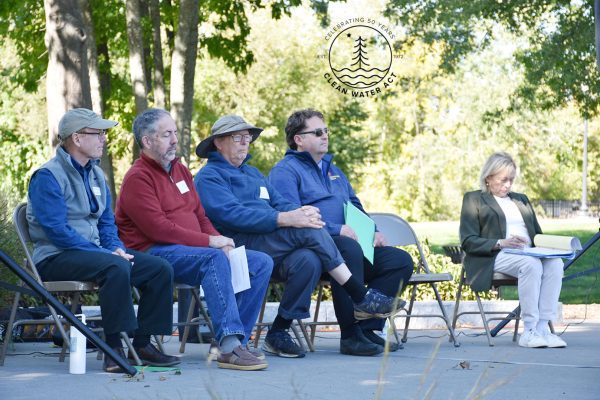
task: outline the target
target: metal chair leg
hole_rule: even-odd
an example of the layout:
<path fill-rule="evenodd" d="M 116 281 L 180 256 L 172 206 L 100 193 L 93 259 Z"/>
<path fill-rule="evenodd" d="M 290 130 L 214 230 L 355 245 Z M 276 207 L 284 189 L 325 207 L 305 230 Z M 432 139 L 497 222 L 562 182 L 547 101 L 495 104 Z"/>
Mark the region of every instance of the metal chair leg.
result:
<path fill-rule="evenodd" d="M 306 348 L 305 347 L 303 343 L 304 342 L 302 339 L 301 334 L 298 330 L 298 327 L 292 323 L 292 325 L 290 327 L 299 344 L 302 348 Z"/>
<path fill-rule="evenodd" d="M 165 353 L 164 347 L 163 344 L 163 335 L 153 335 L 154 340 L 155 338 L 156 345 L 159 351 L 163 353 Z"/>
<path fill-rule="evenodd" d="M 20 299 L 21 292 L 16 292 L 15 296 L 11 310 L 7 327 L 5 332 L 4 341 L 1 349 L 0 350 L 0 366 L 4 365 L 4 361 L 8 350 L 8 347 L 11 341 L 12 337 L 12 333 L 14 322 L 16 317 L 16 313 Z"/>
<path fill-rule="evenodd" d="M 323 285 L 319 283 L 319 287 L 317 297 L 317 301 L 315 306 L 315 310 L 313 320 L 315 324 L 318 320 L 323 293 Z M 314 345 L 314 341 L 316 333 L 316 329 L 317 325 L 313 324 L 314 325 L 310 325 L 310 340 L 313 345 Z"/>
<path fill-rule="evenodd" d="M 254 347 L 257 348 L 259 343 L 262 331 L 264 315 L 267 301 L 267 296 L 269 295 L 265 295 L 261 308 L 258 319 L 256 327 L 256 329 L 254 337 Z"/>
<path fill-rule="evenodd" d="M 516 342 L 518 337 L 518 333 L 520 321 L 520 308 L 519 306 L 518 313 L 514 313 L 514 312 L 509 313 L 510 318 L 514 319 L 515 321 L 515 326 L 513 334 L 513 342 Z"/>
<path fill-rule="evenodd" d="M 407 341 L 407 337 L 409 325 L 415 300 L 416 298 L 417 289 L 417 285 L 413 285 L 408 312 L 406 318 L 404 329 L 404 331 L 402 339 L 401 338 L 402 343 L 406 343 Z"/>
<path fill-rule="evenodd" d="M 461 271 L 461 276 L 459 280 L 459 285 L 457 291 L 455 304 L 453 312 L 452 327 L 453 330 L 455 330 L 459 313 L 459 309 L 460 303 L 462 296 L 462 292 L 463 286 L 465 282 L 465 273 L 463 268 Z"/>
<path fill-rule="evenodd" d="M 194 309 L 196 304 L 196 300 L 195 296 L 193 296 L 190 302 L 188 309 L 182 340 L 180 346 L 179 353 L 184 353 L 185 352 L 185 348 L 190 331 L 190 325 L 191 321 L 193 318 Z"/>
<path fill-rule="evenodd" d="M 439 306 L 442 313 L 443 318 L 449 332 L 450 338 L 450 339 L 453 343 L 455 347 L 459 347 L 460 343 L 458 342 L 451 324 L 446 312 L 440 295 L 436 285 L 432 282 L 431 286 L 433 289 Z"/>
<path fill-rule="evenodd" d="M 310 339 L 310 337 L 307 331 L 306 326 L 300 319 L 296 320 L 300 328 L 304 337 L 304 341 L 306 342 L 308 349 L 311 353 L 315 351 L 313 342 Z M 299 338 L 299 343 L 302 343 L 300 339 Z"/>
<path fill-rule="evenodd" d="M 199 294 L 198 289 L 193 289 L 192 293 L 198 305 L 200 313 L 201 313 L 209 330 L 212 335 L 216 338 L 216 333 L 214 327 L 210 318 L 207 311 L 202 302 Z M 201 335 L 199 335 L 200 341 L 201 339 Z"/>
<path fill-rule="evenodd" d="M 482 303 L 479 295 L 476 291 L 475 294 L 478 305 L 482 319 L 488 341 L 489 346 L 493 347 L 494 345 L 492 342 L 490 330 L 488 324 L 487 318 L 486 318 Z"/>
<path fill-rule="evenodd" d="M 123 340 L 124 340 L 129 351 L 132 355 L 136 364 L 136 365 L 140 366 L 143 365 L 137 353 L 134 348 L 132 343 L 127 333 L 125 332 L 121 332 L 120 334 Z"/>

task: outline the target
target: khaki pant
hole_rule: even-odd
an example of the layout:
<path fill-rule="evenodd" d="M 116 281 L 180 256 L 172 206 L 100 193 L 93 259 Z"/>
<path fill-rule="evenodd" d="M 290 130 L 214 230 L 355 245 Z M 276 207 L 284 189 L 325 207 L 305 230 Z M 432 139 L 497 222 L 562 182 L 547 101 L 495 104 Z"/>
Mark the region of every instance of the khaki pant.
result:
<path fill-rule="evenodd" d="M 500 252 L 496 258 L 493 271 L 503 273 L 518 278 L 518 293 L 521 310 L 521 314 L 526 330 L 535 329 L 538 321 L 543 320 L 553 321 L 557 315 L 557 306 L 562 284 L 563 270 L 563 261 L 559 258 L 548 258 L 542 259 L 533 257 Z"/>

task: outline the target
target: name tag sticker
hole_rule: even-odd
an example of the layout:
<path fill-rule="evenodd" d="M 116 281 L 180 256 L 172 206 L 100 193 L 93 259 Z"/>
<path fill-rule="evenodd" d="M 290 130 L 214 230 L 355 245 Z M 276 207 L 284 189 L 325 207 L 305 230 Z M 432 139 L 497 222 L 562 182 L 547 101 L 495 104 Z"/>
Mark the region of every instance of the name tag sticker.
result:
<path fill-rule="evenodd" d="M 260 187 L 260 198 L 263 199 L 270 200 L 269 194 L 267 188 L 265 187 Z"/>
<path fill-rule="evenodd" d="M 182 181 L 177 182 L 176 185 L 178 188 L 181 194 L 184 194 L 190 191 L 185 181 L 182 180 Z"/>
<path fill-rule="evenodd" d="M 92 189 L 92 191 L 95 196 L 99 196 L 101 195 L 101 191 L 99 187 L 95 186 L 94 186 L 90 188 Z"/>

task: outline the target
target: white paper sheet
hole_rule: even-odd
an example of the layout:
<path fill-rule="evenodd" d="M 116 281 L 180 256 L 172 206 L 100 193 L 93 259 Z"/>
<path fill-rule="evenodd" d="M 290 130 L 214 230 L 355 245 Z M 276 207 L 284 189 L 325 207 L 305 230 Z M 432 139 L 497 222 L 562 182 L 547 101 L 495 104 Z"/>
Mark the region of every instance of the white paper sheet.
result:
<path fill-rule="evenodd" d="M 244 245 L 231 250 L 228 254 L 231 268 L 231 276 L 234 293 L 237 293 L 248 289 L 251 287 L 250 282 L 247 258 Z"/>

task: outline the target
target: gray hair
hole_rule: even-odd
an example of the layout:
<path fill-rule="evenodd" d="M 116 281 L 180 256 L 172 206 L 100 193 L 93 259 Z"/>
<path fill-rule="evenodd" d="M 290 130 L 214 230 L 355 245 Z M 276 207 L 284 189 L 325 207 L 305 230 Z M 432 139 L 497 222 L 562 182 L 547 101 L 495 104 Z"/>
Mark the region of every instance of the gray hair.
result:
<path fill-rule="evenodd" d="M 513 159 L 508 153 L 504 152 L 496 152 L 489 157 L 482 168 L 479 180 L 480 186 L 482 192 L 490 192 L 486 182 L 486 179 L 491 176 L 496 174 L 502 170 L 506 168 L 512 168 L 516 173 L 517 169 L 516 164 Z"/>
<path fill-rule="evenodd" d="M 149 108 L 144 111 L 136 117 L 133 123 L 133 131 L 135 139 L 140 148 L 143 149 L 142 138 L 145 136 L 150 136 L 156 133 L 157 127 L 157 122 L 164 116 L 170 116 L 170 113 L 163 109 L 155 108 Z"/>

